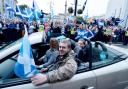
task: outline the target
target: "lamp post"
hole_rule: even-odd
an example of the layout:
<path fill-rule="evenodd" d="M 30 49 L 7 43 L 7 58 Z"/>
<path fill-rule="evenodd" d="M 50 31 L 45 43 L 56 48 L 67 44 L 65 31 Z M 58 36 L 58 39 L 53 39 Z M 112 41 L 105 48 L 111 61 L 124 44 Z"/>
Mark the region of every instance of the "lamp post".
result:
<path fill-rule="evenodd" d="M 78 0 L 75 0 L 75 5 L 74 16 L 76 16 L 77 10 L 77 8 Z"/>

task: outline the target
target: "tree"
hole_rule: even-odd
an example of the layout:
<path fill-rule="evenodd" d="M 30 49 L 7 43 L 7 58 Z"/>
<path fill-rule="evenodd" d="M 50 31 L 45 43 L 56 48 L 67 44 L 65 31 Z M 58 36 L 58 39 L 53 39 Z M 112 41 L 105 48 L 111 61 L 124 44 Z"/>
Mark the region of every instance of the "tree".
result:
<path fill-rule="evenodd" d="M 78 24 L 82 24 L 80 23 L 83 22 L 85 23 L 85 22 L 82 16 L 77 16 L 76 19 Z"/>
<path fill-rule="evenodd" d="M 24 9 L 29 7 L 25 4 L 21 5 L 18 6 L 23 10 L 26 10 Z"/>
<path fill-rule="evenodd" d="M 70 7 L 68 9 L 69 14 L 72 14 L 74 10 L 72 9 L 74 8 Z"/>
<path fill-rule="evenodd" d="M 77 12 L 78 14 L 82 14 L 83 12 L 82 8 L 81 10 L 80 8 Z"/>

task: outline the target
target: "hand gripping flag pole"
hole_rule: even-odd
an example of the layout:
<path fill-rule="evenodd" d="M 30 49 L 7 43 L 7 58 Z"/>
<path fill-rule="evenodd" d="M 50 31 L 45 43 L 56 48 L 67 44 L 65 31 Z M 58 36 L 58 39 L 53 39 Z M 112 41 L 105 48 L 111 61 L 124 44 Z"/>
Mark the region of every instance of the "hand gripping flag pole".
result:
<path fill-rule="evenodd" d="M 25 34 L 22 40 L 21 48 L 20 49 L 18 59 L 15 65 L 14 71 L 17 76 L 21 78 L 30 77 L 36 74 L 37 72 L 34 60 L 32 53 L 32 49 L 28 38 L 28 35 L 26 26 L 24 26 L 25 28 Z"/>

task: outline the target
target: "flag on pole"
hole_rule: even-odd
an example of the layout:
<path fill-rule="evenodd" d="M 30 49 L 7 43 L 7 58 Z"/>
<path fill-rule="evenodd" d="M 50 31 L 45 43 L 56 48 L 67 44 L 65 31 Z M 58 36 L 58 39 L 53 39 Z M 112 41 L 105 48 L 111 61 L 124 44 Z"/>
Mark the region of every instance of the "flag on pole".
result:
<path fill-rule="evenodd" d="M 32 53 L 32 49 L 30 45 L 30 43 L 28 39 L 28 35 L 26 25 L 25 27 L 25 34 L 23 38 L 21 47 L 19 53 L 18 59 L 15 65 L 14 71 L 17 76 L 21 78 L 30 77 L 34 75 L 37 71 L 35 65 L 34 59 Z"/>
<path fill-rule="evenodd" d="M 19 7 L 20 6 L 16 5 L 15 13 L 18 17 L 23 18 Z"/>
<path fill-rule="evenodd" d="M 36 0 L 33 0 L 32 9 L 35 16 L 38 21 L 39 19 L 40 15 L 41 17 L 41 12 L 36 2 L 34 1 Z"/>
<path fill-rule="evenodd" d="M 37 11 L 41 11 L 40 10 L 36 2 L 34 1 L 36 0 L 33 0 L 32 9 Z"/>
<path fill-rule="evenodd" d="M 27 8 L 26 12 L 27 12 L 29 24 L 30 23 L 32 22 L 34 17 L 33 12 L 31 8 Z"/>
<path fill-rule="evenodd" d="M 13 8 L 6 3 L 5 4 L 5 9 L 9 11 L 15 12 Z"/>
<path fill-rule="evenodd" d="M 29 18 L 27 12 L 25 8 L 25 10 L 21 9 L 17 4 L 15 12 L 17 16 L 19 16 L 21 18 Z"/>
<path fill-rule="evenodd" d="M 27 13 L 27 9 L 25 8 L 26 9 L 21 9 L 20 7 L 21 14 L 23 18 L 29 18 Z"/>

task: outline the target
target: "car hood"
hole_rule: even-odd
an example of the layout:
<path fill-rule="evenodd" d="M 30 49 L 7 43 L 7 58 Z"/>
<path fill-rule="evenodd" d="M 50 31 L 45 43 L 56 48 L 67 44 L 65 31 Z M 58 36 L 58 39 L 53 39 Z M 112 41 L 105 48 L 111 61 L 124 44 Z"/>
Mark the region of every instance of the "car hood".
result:
<path fill-rule="evenodd" d="M 0 60 L 9 55 L 16 51 L 18 51 L 20 48 L 22 40 L 22 38 L 18 40 L 17 41 L 10 44 L 6 47 L 5 48 L 0 50 Z M 42 41 L 43 33 L 41 32 L 34 32 L 36 33 L 31 33 L 33 34 L 29 35 L 29 40 L 31 45 L 34 44 L 43 42 Z M 44 33 L 44 35 L 45 35 L 45 34 Z"/>

